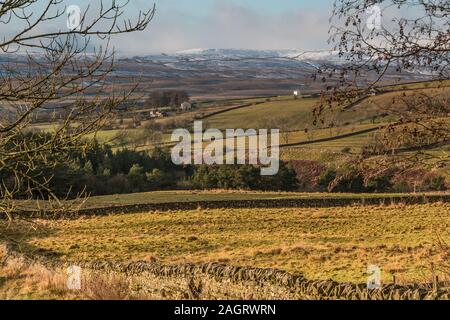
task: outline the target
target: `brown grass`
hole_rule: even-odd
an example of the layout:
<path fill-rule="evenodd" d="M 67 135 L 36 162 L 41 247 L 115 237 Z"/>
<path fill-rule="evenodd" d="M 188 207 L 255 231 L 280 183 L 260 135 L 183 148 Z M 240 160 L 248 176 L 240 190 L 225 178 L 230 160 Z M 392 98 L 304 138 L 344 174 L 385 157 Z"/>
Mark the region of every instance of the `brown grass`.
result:
<path fill-rule="evenodd" d="M 366 269 L 368 264 L 378 264 L 382 269 L 383 284 L 392 282 L 395 275 L 397 282 L 424 282 L 432 277 L 431 264 L 438 265 L 448 257 L 436 246 L 436 235 L 441 234 L 445 241 L 449 241 L 448 227 L 450 223 L 447 203 L 422 205 L 359 206 L 328 208 L 229 209 L 204 209 L 107 216 L 49 222 L 45 220 L 45 231 L 37 230 L 22 241 L 22 249 L 65 261 L 83 261 L 90 260 L 127 262 L 140 260 L 157 261 L 164 264 L 188 263 L 223 262 L 231 265 L 281 269 L 290 272 L 299 272 L 309 279 L 345 281 L 357 283 L 365 282 L 367 278 Z"/>
<path fill-rule="evenodd" d="M 125 300 L 146 299 L 144 295 L 132 292 L 128 279 L 122 275 L 83 271 L 81 282 L 82 286 L 80 290 L 70 290 L 67 285 L 68 276 L 65 270 L 58 269 L 53 270 L 36 263 L 29 264 L 21 259 L 14 258 L 9 259 L 0 266 L 0 300 L 14 300 L 47 299 L 68 300 L 66 299 L 85 300 Z"/>
<path fill-rule="evenodd" d="M 83 285 L 81 292 L 84 297 L 91 300 L 125 300 L 134 299 L 137 298 L 130 293 L 130 284 L 128 280 L 123 276 L 114 274 L 89 274 L 84 278 Z"/>

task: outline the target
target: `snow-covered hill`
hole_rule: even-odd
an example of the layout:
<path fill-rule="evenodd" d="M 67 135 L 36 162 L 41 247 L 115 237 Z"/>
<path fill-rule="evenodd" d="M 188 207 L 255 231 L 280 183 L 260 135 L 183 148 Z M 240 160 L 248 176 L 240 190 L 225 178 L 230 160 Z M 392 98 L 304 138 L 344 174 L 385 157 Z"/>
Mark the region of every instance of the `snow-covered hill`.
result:
<path fill-rule="evenodd" d="M 171 56 L 176 56 L 196 58 L 209 58 L 214 57 L 218 59 L 222 58 L 223 60 L 238 59 L 281 59 L 301 61 L 313 61 L 317 62 L 319 61 L 333 63 L 337 64 L 346 62 L 343 58 L 339 56 L 337 51 L 323 50 L 318 50 L 310 51 L 298 49 L 276 50 L 256 50 L 234 49 L 190 49 L 177 52 Z"/>
<path fill-rule="evenodd" d="M 165 68 L 162 72 L 175 72 L 177 76 L 196 75 L 228 77 L 249 78 L 295 78 L 300 76 L 309 75 L 319 67 L 324 64 L 339 64 L 341 62 L 336 52 L 325 51 L 283 50 L 252 50 L 230 49 L 190 49 L 170 54 L 156 54 L 144 56 L 128 57 L 126 61 L 142 64 L 160 65 Z"/>

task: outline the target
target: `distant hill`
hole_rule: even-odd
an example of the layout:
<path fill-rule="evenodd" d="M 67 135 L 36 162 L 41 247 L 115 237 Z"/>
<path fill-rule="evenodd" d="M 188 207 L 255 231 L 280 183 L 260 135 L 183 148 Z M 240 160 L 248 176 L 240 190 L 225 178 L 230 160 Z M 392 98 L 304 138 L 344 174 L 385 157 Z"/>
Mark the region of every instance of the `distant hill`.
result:
<path fill-rule="evenodd" d="M 231 77 L 251 79 L 290 79 L 295 78 L 299 79 L 309 76 L 322 66 L 331 65 L 338 67 L 349 63 L 345 56 L 340 57 L 337 51 L 321 50 L 309 51 L 297 49 L 279 50 L 253 50 L 231 49 L 191 49 L 168 54 L 163 53 L 143 56 L 124 57 L 119 61 L 125 63 L 147 64 L 146 68 L 153 66 L 158 76 L 175 77 Z M 426 75 L 417 71 L 417 74 L 406 75 L 407 80 L 424 80 Z M 391 75 L 395 75 L 395 69 L 390 70 Z M 156 71 L 156 66 L 162 67 Z"/>
<path fill-rule="evenodd" d="M 295 89 L 304 92 L 318 92 L 324 89 L 322 81 L 313 81 L 312 76 L 322 66 L 332 66 L 338 69 L 349 62 L 344 57 L 340 57 L 335 51 L 308 51 L 297 49 L 279 50 L 202 49 L 193 49 L 169 54 L 162 53 L 143 56 L 124 56 L 116 58 L 116 65 L 107 83 L 114 83 L 114 91 L 121 87 L 128 88 L 136 81 L 140 82 L 139 95 L 148 95 L 150 91 L 167 90 L 186 90 L 193 99 L 205 100 L 246 98 L 255 97 L 267 97 L 279 95 L 291 95 Z M 429 80 L 429 76 L 421 70 L 414 73 L 399 74 L 393 69 L 389 69 L 385 77 L 390 84 L 395 84 L 401 82 L 412 82 Z M 13 72 L 22 73 L 29 72 L 24 54 L 0 54 L 0 64 L 14 64 Z M 367 82 L 375 78 L 375 74 L 366 76 Z M 89 94 L 98 94 L 97 88 L 93 88 Z M 39 54 L 35 53 L 34 57 L 39 61 Z"/>

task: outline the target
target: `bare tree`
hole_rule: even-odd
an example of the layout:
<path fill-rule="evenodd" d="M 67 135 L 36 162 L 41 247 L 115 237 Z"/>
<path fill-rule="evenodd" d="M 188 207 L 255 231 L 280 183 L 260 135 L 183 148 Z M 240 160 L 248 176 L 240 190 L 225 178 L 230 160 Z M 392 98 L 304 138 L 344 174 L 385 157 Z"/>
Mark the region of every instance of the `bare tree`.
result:
<path fill-rule="evenodd" d="M 65 161 L 69 153 L 74 150 L 82 150 L 85 146 L 85 136 L 96 131 L 115 108 L 129 97 L 132 91 L 114 92 L 108 86 L 107 80 L 114 68 L 114 50 L 109 44 L 112 36 L 120 34 L 145 30 L 155 14 L 154 5 L 146 11 L 139 11 L 133 20 L 129 20 L 128 1 L 100 1 L 80 12 L 75 26 L 66 26 L 66 19 L 74 18 L 71 12 L 67 18 L 67 7 L 63 0 L 8 0 L 0 2 L 0 20 L 3 25 L 11 27 L 14 31 L 4 34 L 0 40 L 0 131 L 0 211 L 8 215 L 16 209 L 14 199 L 52 199 L 60 208 L 64 208 L 64 202 L 57 198 L 49 186 L 49 182 L 52 178 L 52 169 L 59 163 Z M 52 113 L 54 122 L 58 122 L 52 133 L 48 133 L 31 130 L 34 121 L 38 115 L 44 113 Z M 110 92 L 103 95 L 98 92 Z"/>
<path fill-rule="evenodd" d="M 391 157 L 395 161 L 404 161 L 396 156 L 398 150 L 414 150 L 418 152 L 410 159 L 415 161 L 431 156 L 425 151 L 433 147 L 450 144 L 450 108 L 448 90 L 444 88 L 449 77 L 450 43 L 450 3 L 445 0 L 335 0 L 330 29 L 330 42 L 334 44 L 334 48 L 347 63 L 341 68 L 323 68 L 314 76 L 329 85 L 322 95 L 321 102 L 314 111 L 316 122 L 323 122 L 326 115 L 330 114 L 329 110 L 340 112 L 348 105 L 364 97 L 369 97 L 374 88 L 389 83 L 386 73 L 397 73 L 397 78 L 420 71 L 429 74 L 431 79 L 437 80 L 434 85 L 435 89 L 418 90 L 407 92 L 406 87 L 385 106 L 384 112 L 389 115 L 390 121 L 381 127 L 379 143 L 382 148 L 378 148 L 381 154 Z M 449 165 L 450 155 L 446 153 L 428 164 L 437 165 Z M 378 21 L 368 21 L 376 10 L 380 13 Z"/>

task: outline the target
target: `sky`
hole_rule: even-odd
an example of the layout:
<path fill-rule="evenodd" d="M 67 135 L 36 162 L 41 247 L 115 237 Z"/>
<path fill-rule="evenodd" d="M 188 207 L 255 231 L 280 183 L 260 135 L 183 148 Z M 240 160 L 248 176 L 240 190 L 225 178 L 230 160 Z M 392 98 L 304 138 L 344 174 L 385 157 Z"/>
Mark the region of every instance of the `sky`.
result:
<path fill-rule="evenodd" d="M 130 0 L 126 13 L 123 17 L 132 19 L 137 16 L 139 10 L 146 10 L 156 2 L 156 14 L 153 21 L 145 31 L 137 33 L 130 33 L 114 37 L 112 43 L 118 53 L 128 55 L 140 55 L 154 53 L 171 53 L 184 50 L 201 48 L 270 49 L 296 49 L 315 50 L 328 48 L 327 44 L 329 24 L 328 20 L 331 14 L 332 5 L 334 0 Z M 89 11 L 93 14 L 98 8 L 99 1 L 78 0 L 63 0 L 63 5 L 78 5 L 83 12 L 90 5 Z M 55 31 L 66 26 L 65 18 L 58 22 L 51 21 L 41 28 Z M 20 27 L 20 23 L 10 23 L 2 26 L 2 33 L 8 34 L 13 32 Z M 39 1 L 31 9 L 36 16 L 47 1 Z M 111 0 L 103 0 L 106 4 Z M 122 2 L 127 0 L 116 0 Z"/>
<path fill-rule="evenodd" d="M 327 42 L 329 38 L 330 18 L 335 0 L 129 0 L 123 19 L 136 19 L 140 10 L 146 11 L 156 3 L 156 16 L 145 31 L 125 34 L 113 37 L 111 43 L 120 55 L 142 55 L 156 53 L 172 53 L 192 49 L 231 49 L 245 49 L 274 50 L 281 49 L 320 50 L 332 49 Z M 92 19 L 98 11 L 100 1 L 78 0 L 62 0 L 61 6 L 78 5 L 83 13 L 87 8 Z M 59 21 L 49 20 L 42 28 L 56 32 L 67 27 L 66 16 L 62 16 Z M 0 36 L 4 34 L 16 34 L 23 26 L 20 21 L 1 25 Z M 418 12 L 407 13 L 403 6 L 400 12 L 383 12 L 383 24 L 387 27 L 391 18 Z M 29 9 L 37 17 L 47 1 L 38 1 Z M 105 6 L 113 0 L 103 0 Z M 115 0 L 122 4 L 128 0 Z M 99 44 L 91 41 L 93 47 Z"/>
<path fill-rule="evenodd" d="M 113 43 L 118 51 L 127 54 L 139 54 L 164 52 L 168 53 L 195 48 L 227 48 L 250 49 L 304 49 L 311 50 L 328 48 L 327 44 L 329 23 L 333 0 L 181 0 L 156 0 L 157 13 L 149 28 L 140 34 L 130 34 L 116 38 Z M 145 0 L 131 0 L 130 14 L 141 8 L 147 8 L 152 2 Z"/>

